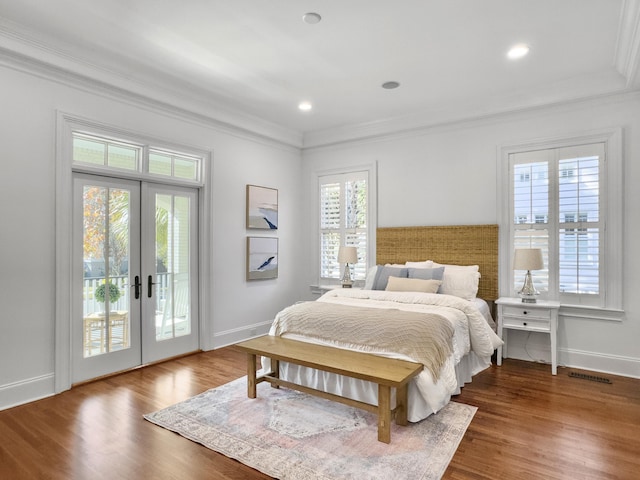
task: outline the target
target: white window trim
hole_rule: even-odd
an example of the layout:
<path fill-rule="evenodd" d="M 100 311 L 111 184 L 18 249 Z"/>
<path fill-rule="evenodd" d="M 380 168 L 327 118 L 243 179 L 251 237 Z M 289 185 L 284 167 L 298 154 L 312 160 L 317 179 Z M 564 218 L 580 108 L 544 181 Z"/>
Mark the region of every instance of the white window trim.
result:
<path fill-rule="evenodd" d="M 366 269 L 376 264 L 376 256 L 377 201 L 377 163 L 362 164 L 335 169 L 322 170 L 314 171 L 311 177 L 312 184 L 309 190 L 314 193 L 310 205 L 311 211 L 309 216 L 313 221 L 311 246 L 312 246 L 313 271 L 316 284 L 320 284 L 320 260 L 319 256 L 320 248 L 320 200 L 319 181 L 321 177 L 332 175 L 346 174 L 356 172 L 362 172 L 366 171 L 368 176 L 367 185 L 367 248 Z"/>
<path fill-rule="evenodd" d="M 153 181 L 169 185 L 185 185 L 193 187 L 200 187 L 199 204 L 199 274 L 200 348 L 207 350 L 213 348 L 211 329 L 209 324 L 203 320 L 209 317 L 212 310 L 210 290 L 210 278 L 213 270 L 211 248 L 213 233 L 212 213 L 213 209 L 213 177 L 212 152 L 202 149 L 169 144 L 149 136 L 136 132 L 124 130 L 63 112 L 56 111 L 56 168 L 55 243 L 56 266 L 55 287 L 56 291 L 55 322 L 54 386 L 56 394 L 71 388 L 71 346 L 72 324 L 71 317 L 72 289 L 72 217 L 69 213 L 73 208 L 72 181 L 74 171 L 139 180 Z M 150 144 L 200 156 L 203 160 L 200 182 L 176 181 L 170 177 L 160 179 L 118 169 L 116 174 L 112 168 L 83 168 L 73 164 L 72 157 L 72 135 L 73 131 L 84 131 L 95 134 L 103 134 L 108 137 L 133 139 L 142 144 Z"/>
<path fill-rule="evenodd" d="M 509 158 L 511 154 L 537 150 L 566 147 L 582 144 L 597 143 L 605 143 L 605 167 L 602 173 L 602 181 L 606 182 L 607 198 L 603 200 L 601 212 L 603 218 L 605 246 L 602 264 L 606 286 L 604 307 L 595 308 L 576 305 L 562 305 L 560 313 L 571 317 L 610 321 L 622 321 L 624 316 L 623 303 L 623 242 L 624 232 L 623 153 L 622 149 L 623 131 L 621 127 L 599 130 L 571 136 L 538 139 L 527 142 L 502 145 L 498 147 L 497 164 L 497 211 L 500 224 L 499 283 L 501 295 L 508 296 L 515 296 L 512 265 L 513 258 L 513 233 L 511 226 L 509 193 L 510 189 Z"/>

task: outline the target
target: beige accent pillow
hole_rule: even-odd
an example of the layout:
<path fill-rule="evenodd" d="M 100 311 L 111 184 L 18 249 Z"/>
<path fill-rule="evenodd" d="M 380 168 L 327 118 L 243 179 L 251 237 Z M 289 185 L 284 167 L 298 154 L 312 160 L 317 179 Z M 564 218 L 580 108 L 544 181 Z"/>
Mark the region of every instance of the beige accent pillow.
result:
<path fill-rule="evenodd" d="M 410 278 L 403 278 L 390 276 L 385 290 L 390 291 L 418 292 L 425 293 L 437 293 L 438 290 L 442 282 L 438 280 L 429 280 Z"/>

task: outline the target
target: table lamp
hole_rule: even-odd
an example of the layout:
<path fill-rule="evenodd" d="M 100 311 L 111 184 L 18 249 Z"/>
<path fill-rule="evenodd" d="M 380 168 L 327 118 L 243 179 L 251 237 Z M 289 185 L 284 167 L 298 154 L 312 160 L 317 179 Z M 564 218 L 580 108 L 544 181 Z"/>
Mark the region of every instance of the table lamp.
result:
<path fill-rule="evenodd" d="M 536 297 L 539 293 L 534 287 L 531 274 L 531 270 L 540 270 L 544 268 L 543 262 L 542 251 L 540 248 L 521 248 L 515 250 L 513 265 L 513 270 L 525 270 L 527 271 L 522 289 L 518 293 L 524 303 L 536 303 Z"/>
<path fill-rule="evenodd" d="M 353 246 L 340 246 L 338 254 L 338 263 L 345 263 L 344 272 L 342 277 L 341 282 L 343 288 L 351 288 L 353 284 L 350 273 L 350 269 L 349 264 L 353 264 L 357 263 L 357 248 Z"/>

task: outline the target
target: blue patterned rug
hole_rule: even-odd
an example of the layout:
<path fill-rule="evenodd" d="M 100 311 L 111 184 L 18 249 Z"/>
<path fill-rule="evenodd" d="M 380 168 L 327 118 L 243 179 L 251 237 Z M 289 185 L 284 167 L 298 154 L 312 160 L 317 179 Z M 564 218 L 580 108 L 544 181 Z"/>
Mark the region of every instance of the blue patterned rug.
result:
<path fill-rule="evenodd" d="M 245 377 L 143 417 L 151 422 L 168 429 L 273 477 L 285 480 L 321 479 L 326 480 L 359 479 L 376 480 L 424 480 L 441 479 L 477 409 L 467 405 L 451 402 L 439 412 L 422 421 L 403 427 L 392 424 L 390 445 L 377 441 L 377 417 L 366 411 L 284 388 L 275 389 L 265 382 L 258 385 L 258 399 L 248 399 Z"/>

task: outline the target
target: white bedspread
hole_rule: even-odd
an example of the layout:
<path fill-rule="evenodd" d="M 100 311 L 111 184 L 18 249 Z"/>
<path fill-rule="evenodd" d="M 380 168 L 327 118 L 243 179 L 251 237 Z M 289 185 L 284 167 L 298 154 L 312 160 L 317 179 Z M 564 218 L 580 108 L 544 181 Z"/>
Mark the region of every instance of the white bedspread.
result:
<path fill-rule="evenodd" d="M 414 422 L 440 410 L 447 403 L 452 395 L 459 392 L 460 381 L 455 368 L 464 360 L 467 373 L 473 375 L 490 364 L 490 358 L 494 351 L 503 342 L 493 331 L 482 314 L 474 303 L 449 295 L 406 292 L 389 292 L 385 291 L 337 289 L 328 292 L 316 301 L 364 307 L 438 313 L 448 319 L 454 328 L 453 352 L 442 368 L 437 383 L 426 369 L 409 384 L 409 406 L 408 417 L 410 421 Z M 377 403 L 377 389 L 360 380 L 348 379 L 324 372 L 310 371 L 303 367 L 283 363 L 281 367 L 281 376 L 291 381 L 370 403 Z M 316 343 L 323 343 L 300 335 L 285 335 L 289 338 Z M 381 355 L 416 361 L 400 354 L 390 354 L 386 352 L 374 352 Z M 263 368 L 269 369 L 268 359 L 263 359 Z M 271 335 L 276 334 L 272 327 Z"/>

